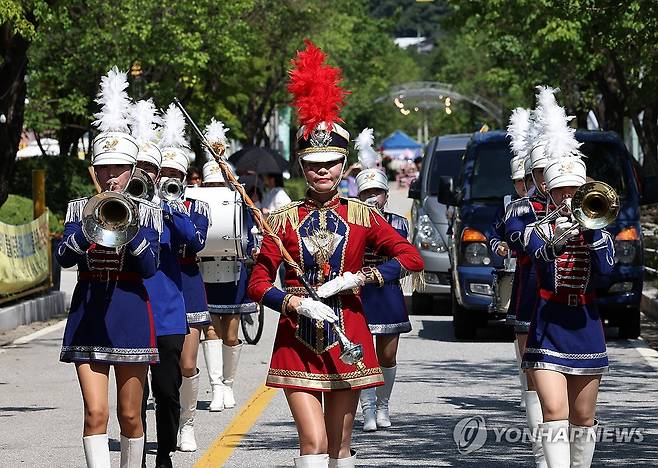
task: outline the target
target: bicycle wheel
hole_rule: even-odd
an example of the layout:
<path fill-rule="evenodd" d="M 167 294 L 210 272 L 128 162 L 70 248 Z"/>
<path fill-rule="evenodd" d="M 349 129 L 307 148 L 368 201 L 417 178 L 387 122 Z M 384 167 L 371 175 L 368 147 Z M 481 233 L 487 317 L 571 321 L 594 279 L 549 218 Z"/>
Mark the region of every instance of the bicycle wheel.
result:
<path fill-rule="evenodd" d="M 241 314 L 240 319 L 242 331 L 245 339 L 248 344 L 257 344 L 262 335 L 264 323 L 264 307 L 261 303 L 259 310 L 250 314 Z"/>

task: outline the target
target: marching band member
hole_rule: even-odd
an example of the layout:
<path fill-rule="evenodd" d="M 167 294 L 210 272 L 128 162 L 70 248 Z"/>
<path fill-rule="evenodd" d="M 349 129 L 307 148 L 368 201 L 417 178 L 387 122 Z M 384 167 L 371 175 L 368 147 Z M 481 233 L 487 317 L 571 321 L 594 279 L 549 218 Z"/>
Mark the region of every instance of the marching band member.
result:
<path fill-rule="evenodd" d="M 525 350 L 528 328 L 537 305 L 537 284 L 535 268 L 532 259 L 525 249 L 525 233 L 528 225 L 543 217 L 545 210 L 545 201 L 537 195 L 537 191 L 531 187 L 528 196 L 511 203 L 505 215 L 505 237 L 510 248 L 515 252 L 517 257 L 514 282 L 510 309 L 514 309 L 515 323 L 515 350 L 520 362 Z M 541 154 L 536 148 L 536 138 L 530 142 L 530 135 L 536 135 L 536 125 L 528 109 L 518 108 L 513 111 L 507 133 L 511 136 L 511 147 L 516 156 L 524 161 L 531 159 L 530 150 L 535 149 L 535 155 Z M 540 401 L 531 378 L 529 378 L 519 362 L 519 372 L 522 377 L 522 400 L 530 430 L 534 434 L 543 420 Z M 542 468 L 546 466 L 540 438 L 535 437 L 532 441 L 532 450 L 536 466 Z M 518 173 L 519 184 L 524 184 L 525 162 Z M 543 106 L 539 105 L 537 112 L 541 112 Z"/>
<path fill-rule="evenodd" d="M 338 85 L 341 70 L 324 64 L 326 55 L 307 39 L 305 51 L 297 52 L 288 90 L 293 94 L 302 125 L 297 134 L 297 155 L 309 188 L 306 197 L 270 214 L 268 221 L 292 257 L 303 269 L 309 282 L 318 288 L 318 295 L 326 298 L 321 302 L 309 298 L 294 269 L 287 265 L 283 290 L 275 287 L 274 282 L 283 256 L 272 237 L 265 237 L 249 282 L 249 294 L 252 298 L 281 313 L 266 385 L 283 389 L 297 427 L 301 455 L 294 460 L 297 467 L 356 466 L 356 453 L 350 448 L 353 423 L 359 399 L 359 390 L 382 385 L 383 379 L 357 290 L 366 283 L 375 283 L 381 286 L 400 277 L 403 270 L 417 272 L 422 270 L 423 262 L 415 248 L 405 239 L 372 207 L 358 200 L 339 198 L 337 188 L 347 161 L 349 133 L 336 122 L 346 94 Z M 359 369 L 340 360 L 341 349 L 332 322 L 363 347 L 363 366 Z M 367 246 L 373 253 L 392 259 L 376 267 L 362 267 Z"/>
<path fill-rule="evenodd" d="M 84 421 L 83 442 L 87 466 L 109 468 L 110 462 L 107 429 L 109 415 L 108 392 L 109 369 L 113 364 L 117 389 L 118 418 L 121 431 L 121 466 L 131 468 L 141 466 L 144 432 L 139 416 L 141 397 L 149 363 L 158 361 L 150 302 L 142 280 L 154 274 L 157 268 L 158 232 L 141 217 L 139 230 L 129 243 L 117 247 L 103 246 L 94 242 L 89 232 L 89 220 L 82 217 L 89 199 L 83 198 L 69 202 L 63 238 L 56 252 L 56 258 L 62 267 L 78 266 L 78 279 L 73 296 L 64 334 L 60 361 L 74 362 L 84 402 Z M 130 178 L 138 150 L 137 141 L 127 133 L 128 96 L 125 91 L 128 85 L 126 74 L 114 68 L 101 80 L 101 92 L 98 100 L 103 106 L 96 122 L 101 132 L 93 141 L 92 163 L 96 179 L 101 188 L 115 192 L 122 191 Z"/>
<path fill-rule="evenodd" d="M 146 286 L 152 300 L 160 363 L 151 366 L 151 384 L 154 397 L 158 448 L 156 455 L 156 467 L 172 467 L 170 453 L 176 451 L 180 412 L 180 395 L 179 391 L 182 381 L 180 361 L 184 340 L 188 331 L 185 303 L 182 290 L 182 276 L 178 256 L 181 246 L 196 241 L 196 230 L 180 201 L 175 200 L 167 201 L 159 199 L 164 221 L 160 240 L 159 267 L 155 275 L 146 281 Z M 185 121 L 181 111 L 171 104 L 164 115 L 164 127 L 160 143 L 162 147 L 163 159 L 159 177 L 160 188 L 164 186 L 168 178 L 173 178 L 182 182 L 186 174 L 188 159 L 185 149 L 186 143 L 184 136 Z M 145 387 L 142 410 L 142 417 L 146 422 L 146 405 L 148 397 L 148 387 Z"/>
<path fill-rule="evenodd" d="M 534 228 L 528 230 L 527 248 L 536 264 L 539 287 L 539 302 L 529 332 L 522 366 L 529 370 L 540 398 L 544 422 L 540 425 L 544 453 L 549 467 L 590 467 L 596 439 L 595 409 L 601 375 L 608 370 L 608 360 L 602 323 L 595 303 L 593 277 L 611 274 L 614 263 L 614 247 L 610 234 L 599 229 L 583 229 L 563 215 L 547 223 L 537 223 Z M 543 171 L 553 210 L 571 209 L 569 202 L 577 188 L 586 182 L 586 167 L 578 149 L 580 145 L 574 137 L 575 130 L 568 127 L 565 111 L 553 99 L 537 117 L 540 127 L 540 137 L 547 163 Z"/>
<path fill-rule="evenodd" d="M 221 411 L 225 408 L 235 408 L 235 398 L 233 387 L 243 343 L 238 337 L 238 332 L 241 314 L 257 312 L 259 306 L 246 295 L 248 276 L 244 260 L 233 257 L 204 257 L 201 265 L 208 301 L 208 306 L 212 321 L 212 327 L 207 328 L 206 339 L 202 344 L 212 390 L 212 399 L 209 411 Z M 220 166 L 212 159 L 203 166 L 203 187 L 224 187 L 225 183 Z M 253 224 L 252 218 L 245 206 L 242 205 L 243 216 L 246 221 L 244 234 L 247 238 L 246 255 L 251 256 L 254 250 L 254 238 L 251 231 Z M 220 140 L 207 131 L 205 136 L 216 146 Z M 226 222 L 234 223 L 234 219 Z"/>
<path fill-rule="evenodd" d="M 396 359 L 400 334 L 412 331 L 399 278 L 396 278 L 381 285 L 371 284 L 364 285 L 361 291 L 361 297 L 363 308 L 371 333 L 376 336 L 376 353 L 384 378 L 384 385 L 376 388 L 369 388 L 361 391 L 360 400 L 364 421 L 363 430 L 368 432 L 391 426 L 388 404 L 395 380 L 397 366 Z M 372 147 L 374 140 L 373 129 L 366 129 L 356 138 L 356 144 L 362 169 L 356 177 L 359 197 L 362 201 L 377 209 L 391 226 L 406 240 L 408 233 L 408 222 L 406 218 L 393 213 L 383 211 L 388 199 L 388 179 L 383 170 L 377 166 L 379 157 Z M 364 261 L 365 266 L 374 267 L 391 260 L 387 257 L 377 255 L 368 248 Z"/>
<path fill-rule="evenodd" d="M 182 286 L 189 332 L 185 337 L 181 358 L 182 383 L 180 389 L 180 401 L 181 407 L 178 442 L 178 450 L 186 452 L 196 451 L 197 447 L 194 431 L 194 421 L 197 405 L 199 385 L 199 371 L 197 367 L 198 350 L 202 330 L 211 324 L 205 292 L 204 284 L 200 269 L 197 255 L 205 246 L 210 219 L 209 205 L 204 201 L 187 198 L 184 202 L 185 209 L 189 215 L 195 230 L 193 241 L 181 245 L 178 258 L 181 270 Z"/>

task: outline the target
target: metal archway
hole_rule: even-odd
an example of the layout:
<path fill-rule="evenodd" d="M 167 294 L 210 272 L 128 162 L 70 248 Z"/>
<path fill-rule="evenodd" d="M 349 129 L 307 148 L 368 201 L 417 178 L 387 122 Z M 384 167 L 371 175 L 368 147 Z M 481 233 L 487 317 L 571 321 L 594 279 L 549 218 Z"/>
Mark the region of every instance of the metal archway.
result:
<path fill-rule="evenodd" d="M 427 110 L 446 107 L 446 98 L 449 106 L 452 102 L 466 102 L 482 110 L 499 124 L 503 126 L 503 109 L 487 99 L 477 96 L 467 96 L 455 91 L 453 86 L 447 83 L 423 81 L 424 82 L 410 82 L 392 87 L 387 95 L 376 98 L 374 103 L 382 103 L 390 99 L 402 112 L 405 103 L 409 103 L 411 108 L 424 109 L 424 140 L 427 141 Z"/>

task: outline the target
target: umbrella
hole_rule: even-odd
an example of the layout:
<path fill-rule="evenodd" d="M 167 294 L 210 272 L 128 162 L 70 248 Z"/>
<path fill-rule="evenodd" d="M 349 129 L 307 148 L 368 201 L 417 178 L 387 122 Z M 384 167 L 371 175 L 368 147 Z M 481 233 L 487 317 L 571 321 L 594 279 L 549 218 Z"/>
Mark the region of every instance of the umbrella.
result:
<path fill-rule="evenodd" d="M 288 162 L 277 152 L 266 148 L 258 147 L 247 147 L 238 151 L 229 157 L 229 161 L 234 165 L 239 174 L 255 173 L 258 174 L 280 174 L 287 170 Z"/>

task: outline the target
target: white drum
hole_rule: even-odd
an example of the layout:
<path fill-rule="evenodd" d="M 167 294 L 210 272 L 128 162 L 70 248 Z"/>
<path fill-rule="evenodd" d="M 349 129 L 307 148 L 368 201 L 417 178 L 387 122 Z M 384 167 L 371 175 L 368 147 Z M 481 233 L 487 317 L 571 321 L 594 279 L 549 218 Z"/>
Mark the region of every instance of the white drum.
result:
<path fill-rule="evenodd" d="M 210 222 L 205 247 L 197 255 L 201 257 L 236 257 L 243 260 L 246 256 L 248 234 L 246 226 L 246 220 L 243 215 L 243 200 L 237 191 L 233 191 L 227 187 L 187 187 L 185 194 L 187 199 L 194 199 L 204 201 L 210 205 Z"/>

